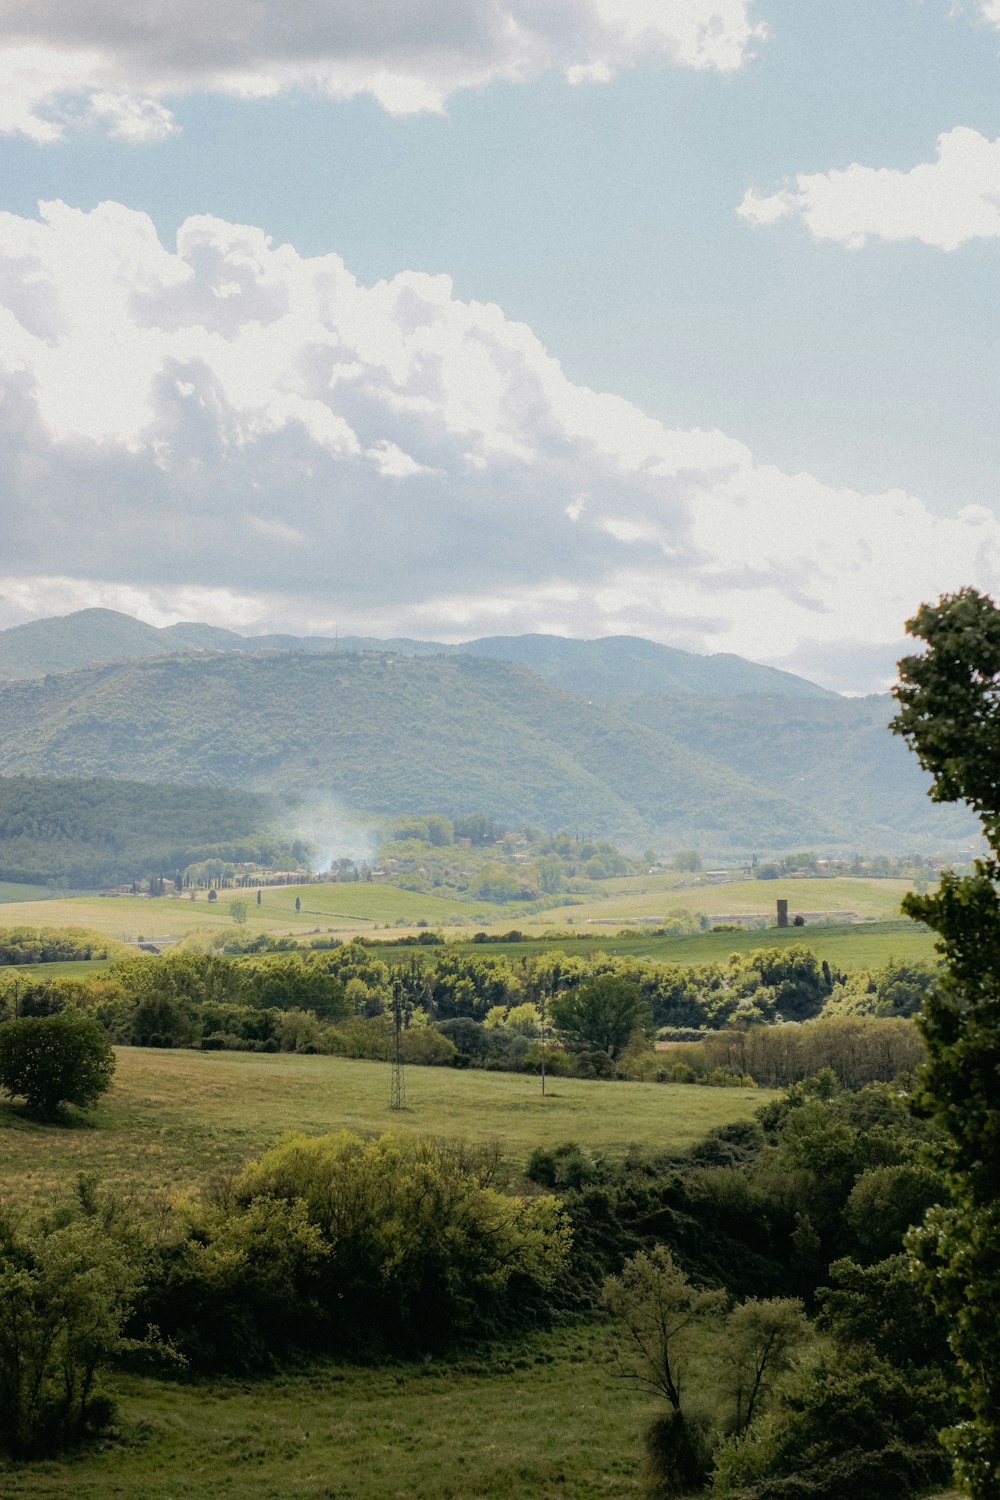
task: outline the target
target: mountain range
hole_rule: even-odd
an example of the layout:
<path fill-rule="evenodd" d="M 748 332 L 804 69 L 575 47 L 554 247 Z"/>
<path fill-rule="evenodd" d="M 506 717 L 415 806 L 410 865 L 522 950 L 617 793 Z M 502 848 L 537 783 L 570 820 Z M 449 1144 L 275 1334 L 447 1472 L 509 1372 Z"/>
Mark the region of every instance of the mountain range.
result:
<path fill-rule="evenodd" d="M 181 623 L 159 629 L 119 612 L 96 608 L 0 630 L 0 680 L 30 679 L 84 667 L 203 650 L 258 654 L 273 651 L 315 654 L 374 652 L 410 657 L 466 655 L 522 664 L 563 689 L 578 692 L 677 692 L 724 695 L 749 693 L 813 698 L 837 696 L 805 679 L 728 654 L 703 656 L 626 635 L 585 641 L 541 634 L 483 638 L 455 645 L 420 640 L 361 637 L 297 637 L 289 635 L 244 636 L 233 631 L 200 623 Z"/>
<path fill-rule="evenodd" d="M 580 642 L 545 636 L 500 637 L 449 648 L 426 642 L 366 642 L 244 636 L 194 624 L 158 630 L 114 612 L 91 610 L 0 632 L 0 673 L 15 679 L 0 687 L 0 776 L 104 777 L 284 793 L 371 813 L 486 811 L 509 826 L 531 823 L 663 848 L 693 846 L 719 852 L 814 847 L 880 849 L 942 846 L 971 835 L 975 827 L 963 813 L 929 803 L 926 778 L 904 745 L 887 731 L 891 698 L 844 699 L 804 680 L 730 656 L 705 658 L 629 637 Z"/>

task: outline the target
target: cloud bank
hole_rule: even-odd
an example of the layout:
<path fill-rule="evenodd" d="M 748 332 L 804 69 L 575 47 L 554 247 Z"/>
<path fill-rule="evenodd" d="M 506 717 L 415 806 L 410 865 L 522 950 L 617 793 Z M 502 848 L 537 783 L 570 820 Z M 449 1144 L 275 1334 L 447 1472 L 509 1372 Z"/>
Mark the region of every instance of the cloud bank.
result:
<path fill-rule="evenodd" d="M 523 81 L 559 69 L 571 83 L 608 81 L 622 67 L 671 65 L 728 72 L 741 66 L 764 29 L 749 16 L 751 0 L 298 0 L 294 5 L 268 0 L 248 6 L 245 0 L 134 0 L 124 8 L 118 0 L 94 0 L 74 5 L 62 0 L 4 0 L 0 22 L 0 133 L 19 133 L 41 143 L 59 140 L 73 127 L 99 126 L 115 137 L 136 142 L 162 140 L 177 128 L 166 101 L 201 91 L 255 100 L 302 88 L 342 100 L 366 93 L 393 115 L 441 110 L 450 94 L 499 80 Z"/>
<path fill-rule="evenodd" d="M 936 160 L 902 171 L 854 164 L 842 170 L 796 176 L 794 183 L 764 197 L 749 189 L 736 212 L 755 225 L 769 225 L 789 216 L 801 218 L 815 238 L 836 241 L 853 250 L 862 247 L 870 237 L 890 241 L 914 240 L 950 252 L 974 238 L 1000 238 L 1000 140 L 991 141 L 969 127 L 958 127 L 938 137 Z M 996 9 L 1000 25 L 1000 0 Z"/>
<path fill-rule="evenodd" d="M 972 506 L 941 518 L 905 492 L 866 496 L 757 463 L 745 445 L 718 431 L 670 430 L 621 398 L 573 385 L 527 326 L 508 320 L 497 306 L 457 300 L 448 278 L 409 271 L 365 288 L 335 255 L 306 258 L 257 229 L 197 216 L 181 225 L 175 250 L 161 244 L 148 217 L 110 202 L 87 214 L 57 202 L 41 205 L 38 220 L 0 214 L 0 623 L 101 603 L 161 624 L 195 617 L 241 629 L 415 635 L 454 640 L 490 633 L 639 634 L 696 650 L 728 650 L 790 666 L 809 659 L 810 674 L 844 687 L 873 687 L 890 672 L 904 620 L 921 600 L 969 582 L 1000 588 L 1000 526 L 990 511 Z M 861 681 L 855 664 L 867 650 L 873 667 Z"/>

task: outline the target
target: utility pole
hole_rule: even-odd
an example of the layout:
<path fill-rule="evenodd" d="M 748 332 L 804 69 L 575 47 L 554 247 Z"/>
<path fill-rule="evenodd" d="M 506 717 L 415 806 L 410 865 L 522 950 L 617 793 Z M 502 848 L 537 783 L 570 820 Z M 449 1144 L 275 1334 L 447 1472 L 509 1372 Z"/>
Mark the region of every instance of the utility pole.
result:
<path fill-rule="evenodd" d="M 545 1097 L 545 1084 L 546 1080 L 545 1069 L 546 1014 L 545 1001 L 545 987 L 543 982 L 540 987 L 539 1001 L 540 1017 L 540 1053 L 541 1075 L 541 1096 Z"/>
<path fill-rule="evenodd" d="M 394 1047 L 391 1089 L 390 1109 L 394 1111 L 406 1110 L 404 1070 L 402 1051 L 403 1008 L 402 1003 L 402 984 L 398 979 L 393 981 L 393 1005 Z"/>

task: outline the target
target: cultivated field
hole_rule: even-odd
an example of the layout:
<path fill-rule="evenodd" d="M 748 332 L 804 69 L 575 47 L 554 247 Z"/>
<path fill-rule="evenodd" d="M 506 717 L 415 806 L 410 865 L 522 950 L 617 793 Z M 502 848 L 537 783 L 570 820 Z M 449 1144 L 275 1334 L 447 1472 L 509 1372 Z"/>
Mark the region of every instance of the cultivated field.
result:
<path fill-rule="evenodd" d="M 233 925 L 228 906 L 236 898 L 247 901 L 246 931 L 303 935 L 315 930 L 353 935 L 427 925 L 457 931 L 517 926 L 526 932 L 600 930 L 681 912 L 718 918 L 730 914 L 756 915 L 773 927 L 778 897 L 788 899 L 790 918 L 797 912 L 852 912 L 869 921 L 898 919 L 900 899 L 909 887 L 905 881 L 843 878 L 825 880 L 744 881 L 715 884 L 689 877 L 683 885 L 675 873 L 594 882 L 592 890 L 566 898 L 573 903 L 530 913 L 520 904 L 493 905 L 365 882 L 266 887 L 258 908 L 255 889 L 221 892 L 217 901 L 209 903 L 203 891 L 196 897 L 104 897 L 93 895 L 18 900 L 18 893 L 39 896 L 38 887 L 0 887 L 4 905 L 2 925 L 86 926 L 122 939 L 180 937 Z"/>

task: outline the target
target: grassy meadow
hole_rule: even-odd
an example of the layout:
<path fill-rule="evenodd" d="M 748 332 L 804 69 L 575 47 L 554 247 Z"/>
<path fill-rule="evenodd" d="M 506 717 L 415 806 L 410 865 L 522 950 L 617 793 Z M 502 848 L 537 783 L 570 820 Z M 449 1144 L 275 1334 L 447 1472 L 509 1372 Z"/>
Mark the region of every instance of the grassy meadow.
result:
<path fill-rule="evenodd" d="M 247 901 L 246 933 L 288 933 L 301 936 L 318 930 L 347 936 L 431 926 L 459 933 L 516 926 L 526 933 L 600 931 L 679 913 L 720 919 L 727 915 L 756 916 L 773 927 L 778 897 L 788 899 L 790 918 L 797 912 L 835 913 L 852 912 L 865 921 L 900 920 L 900 900 L 910 886 L 904 880 L 847 878 L 719 882 L 667 873 L 593 882 L 593 888 L 566 898 L 571 903 L 531 912 L 520 903 L 493 904 L 410 890 L 374 881 L 264 887 L 260 907 L 256 902 L 256 889 L 223 891 L 213 903 L 200 891 L 195 898 L 80 895 L 42 898 L 39 887 L 0 886 L 4 926 L 85 926 L 125 940 L 168 938 L 175 941 L 197 932 L 234 926 L 228 907 L 235 898 Z"/>
<path fill-rule="evenodd" d="M 189 1383 L 150 1377 L 116 1376 L 120 1437 L 72 1459 L 0 1469 L 0 1494 L 37 1500 L 216 1500 L 385 1500 L 478 1500 L 484 1496 L 522 1500 L 625 1500 L 641 1493 L 641 1435 L 652 1411 L 647 1397 L 614 1374 L 602 1325 L 573 1325 L 534 1335 L 510 1348 L 477 1349 L 471 1357 L 364 1368 L 311 1361 L 264 1380 L 205 1380 Z M 410 1067 L 405 1074 L 407 1110 L 391 1112 L 389 1066 L 326 1057 L 148 1050 L 120 1049 L 114 1087 L 94 1114 L 69 1126 L 31 1124 L 10 1106 L 0 1106 L 4 1188 L 18 1199 L 44 1201 L 70 1187 L 79 1171 L 91 1171 L 141 1200 L 202 1183 L 261 1151 L 284 1130 L 410 1130 L 451 1139 L 501 1141 L 516 1162 L 534 1147 L 575 1139 L 597 1151 L 622 1155 L 632 1143 L 664 1149 L 687 1147 L 714 1125 L 746 1117 L 771 1095 L 763 1090 L 551 1080 L 544 1100 L 537 1077 Z"/>
<path fill-rule="evenodd" d="M 214 1173 L 233 1169 L 291 1129 L 313 1134 L 347 1128 L 364 1133 L 400 1129 L 446 1139 L 501 1143 L 515 1161 L 524 1161 L 533 1147 L 574 1140 L 603 1153 L 622 1156 L 633 1142 L 651 1149 L 684 1149 L 715 1125 L 746 1118 L 770 1096 L 769 1091 L 549 1078 L 544 1099 L 537 1076 L 410 1066 L 405 1073 L 407 1110 L 391 1111 L 389 1065 L 324 1056 L 120 1048 L 113 1089 L 86 1120 L 63 1126 L 31 1124 L 10 1104 L 0 1104 L 0 1150 L 6 1189 L 38 1199 L 70 1186 L 80 1171 L 93 1172 L 138 1196 L 205 1183 Z"/>
<path fill-rule="evenodd" d="M 471 1359 L 364 1368 L 318 1363 L 253 1382 L 219 1380 L 191 1386 L 155 1379 L 122 1381 L 118 1389 L 123 1441 L 63 1464 L 42 1462 L 0 1475 L 0 1490 L 8 1500 L 183 1500 L 437 1500 L 540 1500 L 559 1495 L 571 1500 L 623 1500 L 640 1494 L 641 1433 L 652 1411 L 648 1400 L 609 1368 L 604 1329 L 584 1326 L 559 1329 Z"/>

